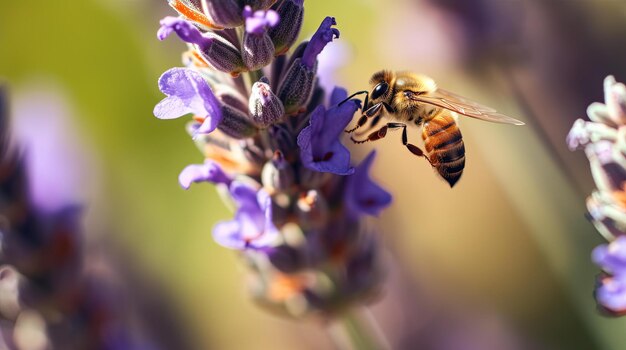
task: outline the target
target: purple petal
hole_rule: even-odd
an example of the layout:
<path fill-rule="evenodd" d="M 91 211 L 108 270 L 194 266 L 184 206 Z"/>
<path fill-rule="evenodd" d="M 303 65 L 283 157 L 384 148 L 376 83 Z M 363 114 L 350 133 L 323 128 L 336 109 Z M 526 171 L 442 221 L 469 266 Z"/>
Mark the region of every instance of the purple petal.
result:
<path fill-rule="evenodd" d="M 592 253 L 592 261 L 603 268 L 607 272 L 613 275 L 617 275 L 626 276 L 626 236 L 620 236 L 612 242 L 607 245 L 602 245 L 595 248 Z"/>
<path fill-rule="evenodd" d="M 238 182 L 233 182 L 230 187 L 231 195 L 238 205 L 234 220 L 220 223 L 214 227 L 213 235 L 216 241 L 223 246 L 234 249 L 250 249 L 263 250 L 273 245 L 280 236 L 279 232 L 272 222 L 272 206 L 271 197 L 263 190 L 257 191 L 248 185 Z"/>
<path fill-rule="evenodd" d="M 215 225 L 213 229 L 213 237 L 216 242 L 221 245 L 227 248 L 239 250 L 242 250 L 246 248 L 246 244 L 245 240 L 243 240 L 239 223 L 236 221 L 229 221 L 225 222 L 221 222 Z"/>
<path fill-rule="evenodd" d="M 335 28 L 331 27 L 337 23 L 333 17 L 326 17 L 322 22 L 318 29 L 314 34 L 304 50 L 301 62 L 311 70 L 315 64 L 318 55 L 321 53 L 325 46 L 335 38 L 339 38 L 340 32 Z"/>
<path fill-rule="evenodd" d="M 273 27 L 277 25 L 279 21 L 279 16 L 277 12 L 273 10 L 264 11 L 260 10 L 253 13 L 250 6 L 245 6 L 243 12 L 243 16 L 245 19 L 245 28 L 247 33 L 256 34 L 264 34 L 269 27 Z"/>
<path fill-rule="evenodd" d="M 219 101 L 217 100 L 208 84 L 200 74 L 190 69 L 184 68 L 172 68 L 164 73 L 159 80 L 159 89 L 168 96 L 156 105 L 154 110 L 154 114 L 157 118 L 164 119 L 170 119 L 177 118 L 186 114 L 192 113 L 206 119 L 198 130 L 199 133 L 208 133 L 214 130 L 223 118 Z"/>
<path fill-rule="evenodd" d="M 207 50 L 211 46 L 213 39 L 203 36 L 201 32 L 190 22 L 178 17 L 167 16 L 160 21 L 161 26 L 157 33 L 158 40 L 163 40 L 169 36 L 174 31 L 183 41 L 197 45 L 203 51 Z"/>
<path fill-rule="evenodd" d="M 347 90 L 343 88 L 339 87 L 335 87 L 332 91 L 330 99 L 330 105 L 333 106 L 337 105 L 346 99 L 348 96 Z"/>
<path fill-rule="evenodd" d="M 362 214 L 366 214 L 376 216 L 391 203 L 392 197 L 389 193 L 372 181 L 369 176 L 369 171 L 375 157 L 375 151 L 372 151 L 357 167 L 355 173 L 349 177 L 346 186 L 346 204 L 349 211 L 353 216 L 357 217 Z"/>
<path fill-rule="evenodd" d="M 329 109 L 326 113 L 324 125 L 324 130 L 321 136 L 322 136 L 320 140 L 322 144 L 330 144 L 339 139 L 340 136 L 343 135 L 345 129 L 353 118 L 354 114 L 359 109 L 359 103 L 355 100 L 350 100 L 340 106 L 337 106 Z"/>
<path fill-rule="evenodd" d="M 602 280 L 600 286 L 596 289 L 595 296 L 599 304 L 600 304 L 613 312 L 618 312 L 618 313 L 626 311 L 626 281 L 623 279 L 606 277 Z"/>
<path fill-rule="evenodd" d="M 192 164 L 183 169 L 179 176 L 179 183 L 184 189 L 188 189 L 193 182 L 210 182 L 216 184 L 230 184 L 231 178 L 223 172 L 221 168 L 215 161 L 208 160 L 203 164 Z"/>
<path fill-rule="evenodd" d="M 230 187 L 230 193 L 234 200 L 241 204 L 246 203 L 257 203 L 257 190 L 250 186 L 244 183 L 238 181 L 234 181 Z"/>
<path fill-rule="evenodd" d="M 347 175 L 351 174 L 355 171 L 350 165 L 350 154 L 347 148 L 340 143 L 337 134 L 338 125 L 345 123 L 341 128 L 342 132 L 349 121 L 341 120 L 342 115 L 338 115 L 334 112 L 330 118 L 324 111 L 323 106 L 319 106 L 311 113 L 310 120 L 310 125 L 301 131 L 298 137 L 297 142 L 301 150 L 301 158 L 305 166 L 310 169 L 322 172 L 328 172 L 340 175 Z M 338 120 L 330 119 L 337 116 Z M 333 121 L 327 124 L 327 120 Z"/>

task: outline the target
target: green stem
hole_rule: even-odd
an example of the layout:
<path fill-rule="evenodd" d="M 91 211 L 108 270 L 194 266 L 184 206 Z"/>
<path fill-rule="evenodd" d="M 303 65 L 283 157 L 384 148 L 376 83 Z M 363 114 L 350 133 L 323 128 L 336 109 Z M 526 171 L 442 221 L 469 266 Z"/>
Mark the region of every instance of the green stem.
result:
<path fill-rule="evenodd" d="M 333 334 L 337 347 L 343 350 L 351 349 L 356 350 L 377 350 L 390 349 L 389 344 L 380 330 L 376 322 L 366 308 L 354 308 L 346 312 L 341 318 L 336 321 L 340 323 L 341 329 L 343 334 Z"/>

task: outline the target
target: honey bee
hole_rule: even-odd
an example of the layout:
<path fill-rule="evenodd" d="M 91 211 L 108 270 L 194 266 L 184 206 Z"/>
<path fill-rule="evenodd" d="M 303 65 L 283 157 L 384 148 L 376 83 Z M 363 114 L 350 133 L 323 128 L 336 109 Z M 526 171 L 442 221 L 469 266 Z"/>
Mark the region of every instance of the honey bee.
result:
<path fill-rule="evenodd" d="M 384 138 L 389 130 L 402 129 L 402 143 L 413 154 L 425 158 L 438 173 L 452 188 L 461 177 L 465 164 L 465 149 L 460 129 L 457 124 L 458 114 L 491 122 L 519 125 L 525 125 L 520 121 L 499 113 L 493 109 L 474 102 L 454 93 L 438 88 L 434 80 L 427 76 L 410 72 L 395 72 L 384 70 L 376 73 L 370 78 L 371 91 L 359 91 L 350 96 L 347 100 L 359 94 L 365 94 L 362 114 L 354 128 L 345 131 L 351 134 L 351 140 L 357 144 L 374 141 Z M 407 125 L 422 127 L 422 136 L 426 153 L 415 145 L 408 142 Z M 391 120 L 375 131 L 366 133 L 377 125 L 384 116 Z M 353 133 L 364 125 L 370 120 L 369 127 L 364 132 Z M 366 136 L 366 139 L 358 140 L 354 136 Z"/>

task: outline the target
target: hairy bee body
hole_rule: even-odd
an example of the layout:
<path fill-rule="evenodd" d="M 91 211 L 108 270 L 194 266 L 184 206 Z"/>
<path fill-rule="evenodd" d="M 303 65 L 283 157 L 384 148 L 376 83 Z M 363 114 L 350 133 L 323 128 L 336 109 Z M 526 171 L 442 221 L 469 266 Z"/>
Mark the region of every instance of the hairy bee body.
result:
<path fill-rule="evenodd" d="M 374 128 L 383 117 L 390 120 L 386 125 L 368 135 L 366 140 L 351 139 L 357 143 L 377 140 L 386 136 L 388 129 L 402 129 L 402 141 L 411 153 L 426 158 L 439 174 L 452 188 L 462 175 L 465 164 L 465 149 L 461 132 L 457 124 L 458 114 L 492 122 L 520 125 L 525 124 L 517 120 L 498 113 L 493 109 L 471 101 L 453 93 L 438 88 L 434 80 L 427 76 L 410 72 L 395 72 L 384 70 L 374 74 L 370 81 L 372 92 L 364 91 L 356 93 L 367 93 L 362 114 L 356 127 L 346 132 L 353 132 L 371 120 L 369 129 Z M 421 127 L 425 153 L 418 147 L 408 142 L 406 126 Z"/>
<path fill-rule="evenodd" d="M 458 181 L 462 174 L 465 164 L 465 148 L 461 132 L 451 111 L 447 111 L 443 109 L 439 109 L 435 116 L 424 122 L 422 132 L 422 136 L 426 153 L 432 165 L 443 178 L 452 186 Z"/>

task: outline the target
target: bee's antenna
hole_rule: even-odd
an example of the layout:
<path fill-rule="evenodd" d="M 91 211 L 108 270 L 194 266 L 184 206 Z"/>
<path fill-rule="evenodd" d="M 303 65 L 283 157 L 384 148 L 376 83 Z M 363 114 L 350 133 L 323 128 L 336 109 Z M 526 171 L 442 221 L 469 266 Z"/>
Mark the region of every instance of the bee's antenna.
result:
<path fill-rule="evenodd" d="M 340 106 L 347 101 L 351 99 L 355 96 L 362 94 L 366 94 L 366 102 L 368 99 L 369 91 L 365 90 L 361 91 L 359 91 L 354 93 L 348 97 L 338 104 L 338 106 Z"/>

